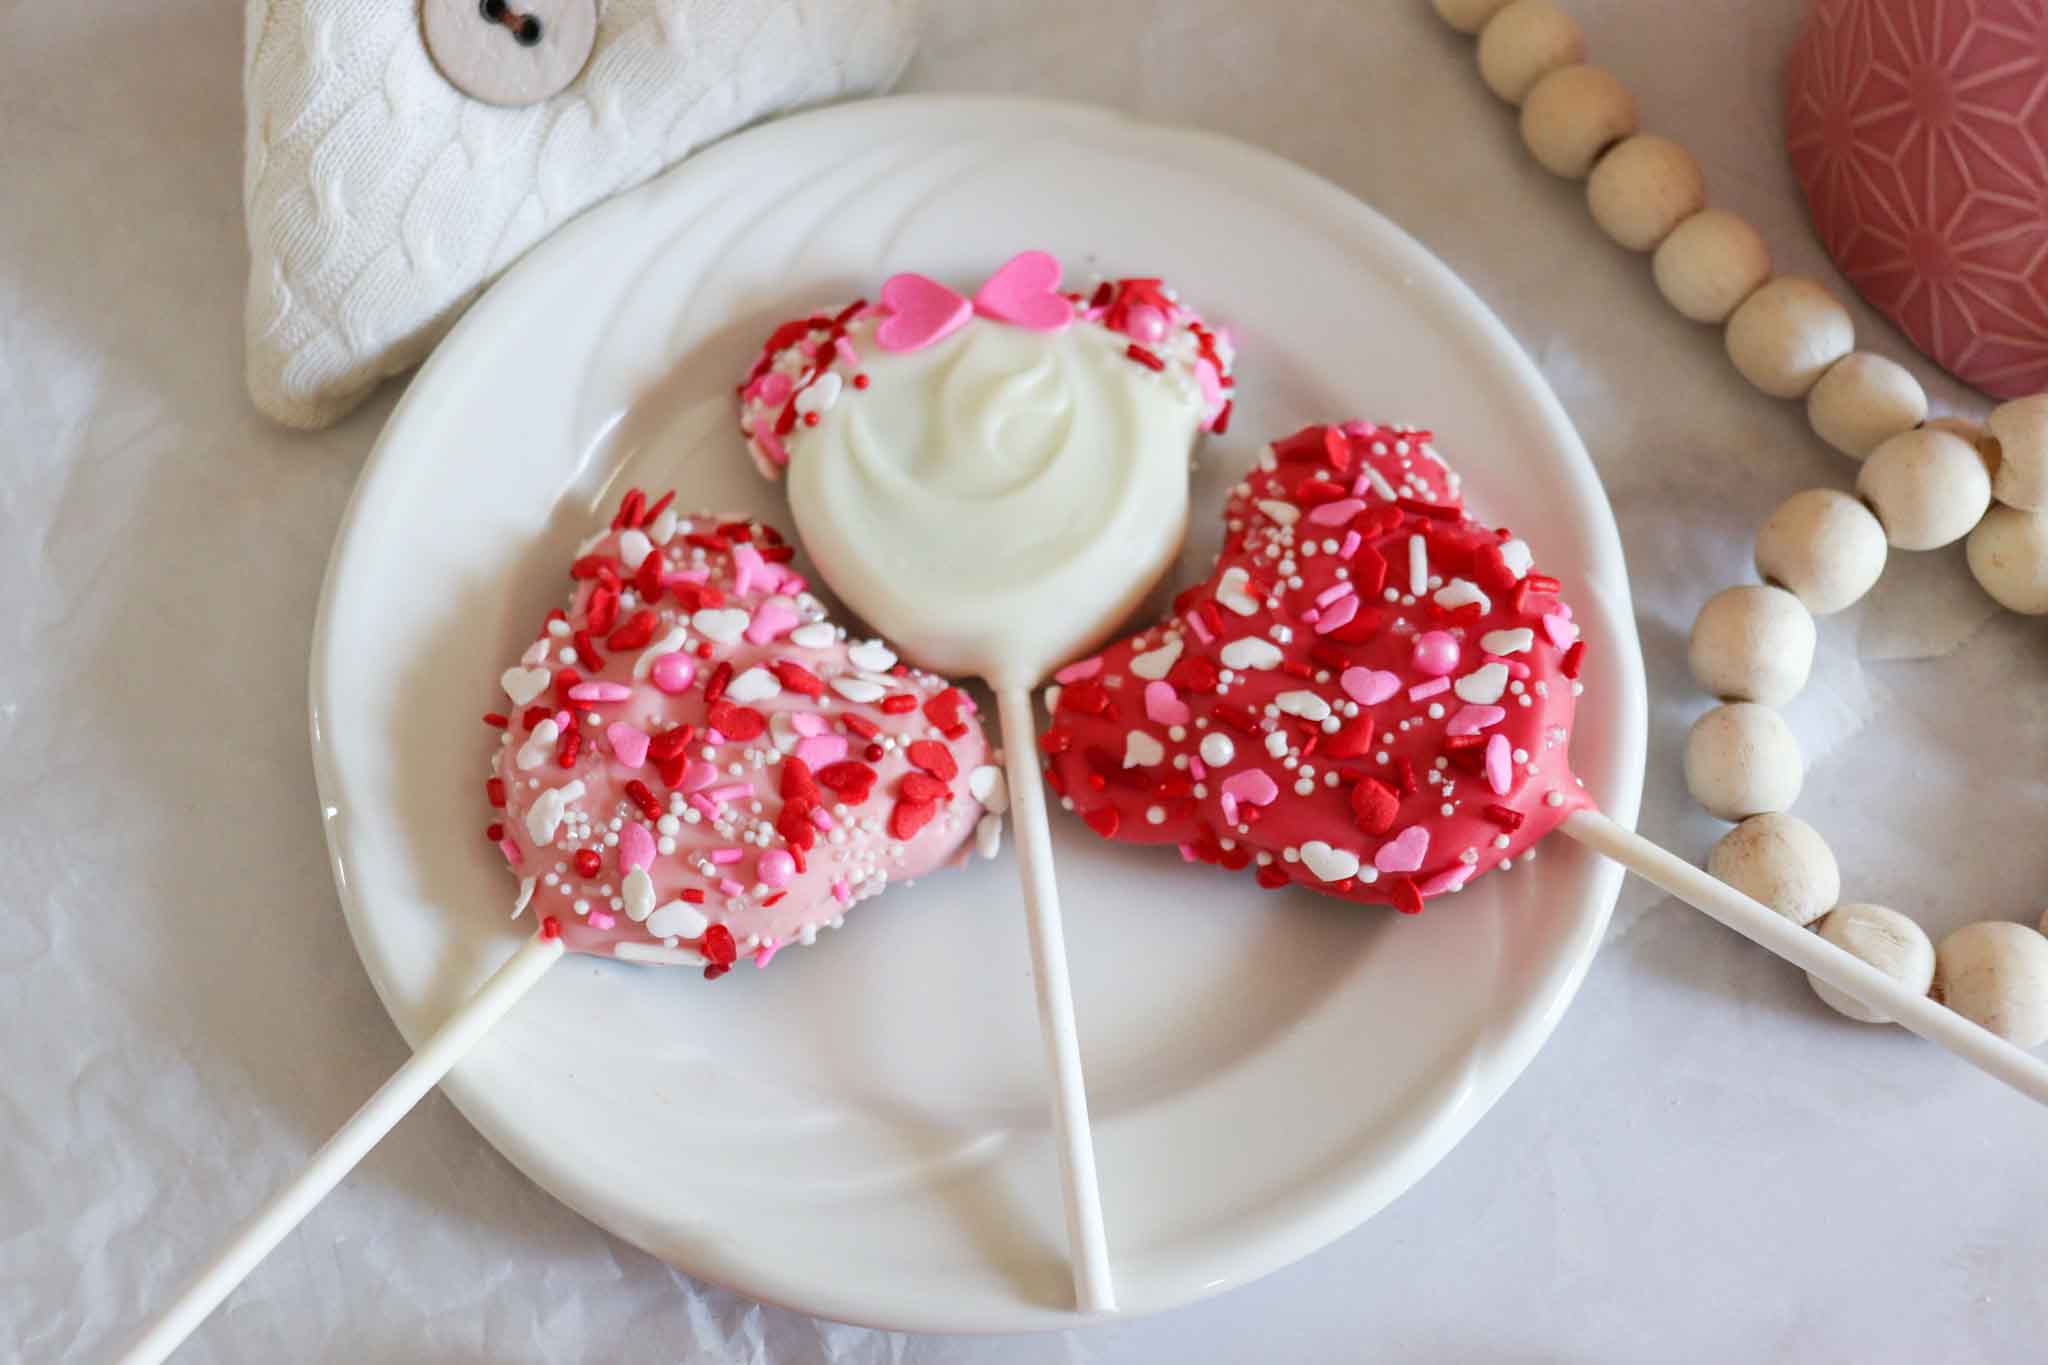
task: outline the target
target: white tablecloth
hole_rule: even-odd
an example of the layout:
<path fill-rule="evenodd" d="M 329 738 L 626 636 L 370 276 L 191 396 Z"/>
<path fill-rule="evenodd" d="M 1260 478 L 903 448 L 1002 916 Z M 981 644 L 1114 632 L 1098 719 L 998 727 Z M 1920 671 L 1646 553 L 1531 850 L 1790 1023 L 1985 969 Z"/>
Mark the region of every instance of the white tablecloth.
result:
<path fill-rule="evenodd" d="M 0 1011 L 0 1358 L 96 1359 L 404 1055 L 352 953 L 328 883 L 305 737 L 304 676 L 314 600 L 333 526 L 392 395 L 323 436 L 291 436 L 257 418 L 240 393 L 238 6 L 10 4 L 0 54 Z M 1442 1167 L 1365 1228 L 1266 1281 L 1162 1318 L 1065 1336 L 967 1341 L 900 1338 L 817 1322 L 694 1285 L 529 1187 L 436 1095 L 203 1328 L 184 1358 L 195 1361 L 1183 1362 L 1353 1360 L 2037 1360 L 2048 1323 L 2048 1116 L 1908 1035 L 1850 1025 L 1817 1004 L 1798 975 L 1691 912 L 1632 884 L 1582 995 L 1529 1073 Z M 1643 264 L 1602 240 L 1571 187 L 1537 170 L 1473 70 L 1471 48 L 1414 0 L 1044 0 L 937 6 L 910 88 L 1062 94 L 1235 134 L 1294 158 L 1372 201 L 1460 270 L 1534 354 L 1578 423 L 1611 491 L 1634 573 L 1655 709 L 1643 828 L 1691 855 L 1716 835 L 1677 777 L 1684 727 L 1703 706 L 1683 665 L 1683 635 L 1706 592 L 1742 575 L 1753 526 L 1791 490 L 1852 477 L 1788 406 L 1752 394 L 1722 361 L 1718 337 L 1663 308 Z M 2033 918 L 2048 872 L 2040 756 L 2048 734 L 2048 639 L 2040 623 L 1990 616 L 1952 551 L 1895 568 L 1871 604 L 1825 624 L 1815 683 L 1792 711 L 1812 762 L 1801 810 L 1834 840 L 1850 896 L 1905 907 L 1936 933 L 1976 917 Z M 1779 145 L 1777 70 L 1803 7 L 1790 0 L 1569 0 L 1601 58 L 1638 92 L 1646 121 L 1699 153 L 1716 199 L 1759 223 L 1784 266 L 1832 277 L 1806 231 Z M 1870 344 L 1905 356 L 1900 339 L 1859 310 Z"/>

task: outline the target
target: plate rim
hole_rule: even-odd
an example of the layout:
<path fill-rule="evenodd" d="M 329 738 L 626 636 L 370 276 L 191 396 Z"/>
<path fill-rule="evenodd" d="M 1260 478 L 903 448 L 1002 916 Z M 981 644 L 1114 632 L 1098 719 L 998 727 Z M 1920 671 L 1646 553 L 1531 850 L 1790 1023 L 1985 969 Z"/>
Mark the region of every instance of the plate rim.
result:
<path fill-rule="evenodd" d="M 1454 270 L 1396 222 L 1339 184 L 1264 147 L 1213 131 L 1162 123 L 1104 106 L 1054 99 L 966 93 L 893 95 L 829 105 L 754 124 L 582 212 L 505 269 L 449 330 L 409 380 L 365 458 L 335 531 L 320 587 L 308 666 L 309 739 L 330 871 L 353 946 L 387 1016 L 411 1048 L 421 1041 L 387 993 L 349 865 L 347 809 L 324 717 L 331 675 L 333 604 L 368 502 L 399 466 L 390 456 L 443 370 L 456 366 L 471 337 L 491 331 L 518 300 L 521 285 L 630 212 L 644 193 L 743 154 L 749 144 L 801 126 L 904 110 L 913 116 L 1054 117 L 1198 143 L 1269 174 L 1286 176 L 1368 230 L 1420 277 L 1425 289 L 1453 303 L 1544 416 L 1547 440 L 1569 456 L 1565 466 L 1592 488 L 1600 514 L 1588 528 L 1592 548 L 1612 560 L 1616 577 L 1600 593 L 1612 627 L 1610 656 L 1619 672 L 1612 739 L 1619 788 L 1602 809 L 1630 829 L 1638 817 L 1647 761 L 1649 699 L 1625 556 L 1612 506 L 1590 454 L 1554 391 L 1503 322 Z M 1557 971 L 1502 1035 L 1461 1102 L 1425 1125 L 1395 1159 L 1362 1176 L 1338 1177 L 1315 1207 L 1265 1231 L 1230 1274 L 1213 1277 L 1171 1303 L 1100 1317 L 1018 1301 L 1010 1316 L 959 1316 L 925 1303 L 871 1307 L 835 1294 L 795 1296 L 754 1267 L 713 1257 L 684 1265 L 614 1207 L 598 1216 L 502 1124 L 482 1093 L 464 1085 L 459 1067 L 438 1086 L 486 1142 L 536 1186 L 580 1216 L 684 1272 L 752 1299 L 831 1320 L 886 1330 L 975 1334 L 1052 1330 L 1135 1318 L 1197 1302 L 1280 1270 L 1362 1225 L 1415 1184 L 1467 1135 L 1521 1076 L 1572 1004 L 1600 947 L 1620 892 L 1622 870 L 1608 862 L 1595 877 L 1594 906 Z"/>

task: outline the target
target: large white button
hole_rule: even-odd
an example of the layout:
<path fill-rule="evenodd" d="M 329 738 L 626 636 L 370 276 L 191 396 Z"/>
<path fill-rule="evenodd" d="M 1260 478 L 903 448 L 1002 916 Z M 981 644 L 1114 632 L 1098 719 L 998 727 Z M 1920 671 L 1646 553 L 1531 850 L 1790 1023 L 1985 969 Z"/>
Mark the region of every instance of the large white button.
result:
<path fill-rule="evenodd" d="M 522 106 L 542 101 L 567 87 L 585 67 L 594 45 L 597 20 L 596 0 L 423 0 L 422 17 L 424 40 L 435 64 L 451 84 L 477 100 L 500 106 Z"/>

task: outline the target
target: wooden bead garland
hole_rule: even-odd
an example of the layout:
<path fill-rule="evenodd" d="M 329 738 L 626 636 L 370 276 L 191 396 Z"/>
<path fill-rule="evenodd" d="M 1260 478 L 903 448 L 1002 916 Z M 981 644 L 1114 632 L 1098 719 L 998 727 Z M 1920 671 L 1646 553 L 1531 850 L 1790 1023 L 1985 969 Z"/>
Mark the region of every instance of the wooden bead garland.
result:
<path fill-rule="evenodd" d="M 1522 136 L 1532 155 L 1555 175 L 1588 178 L 1588 205 L 1604 232 L 1630 250 L 1650 251 L 1656 287 L 1675 311 L 1694 321 L 1722 325 L 1729 360 L 1756 388 L 1774 397 L 1804 399 L 1810 426 L 1825 443 L 1862 463 L 1855 497 L 1830 489 L 1807 489 L 1782 503 L 1758 532 L 1755 561 L 1765 586 L 1729 589 L 1708 600 L 1694 626 L 1689 658 L 1696 678 L 1724 703 L 1700 718 L 1687 738 L 1687 786 L 1709 811 L 1737 824 L 1709 856 L 1707 870 L 1896 978 L 2023 1047 L 2048 1042 L 2048 913 L 2038 927 L 1990 921 L 1958 929 L 1935 947 L 1911 919 L 1883 906 L 1835 903 L 1840 873 L 1820 834 L 1787 813 L 1804 778 L 1796 739 L 1771 707 L 1796 695 L 1810 671 L 1814 617 L 1846 609 L 1876 585 L 1891 549 L 1928 550 L 1965 538 L 1971 574 L 1994 600 L 2017 613 L 2048 614 L 2048 393 L 2003 403 L 1980 429 L 1964 418 L 1929 418 L 1925 390 L 1903 365 L 1854 348 L 1854 319 L 1828 289 L 1809 279 L 1773 276 L 1769 248 L 1742 218 L 1707 206 L 1698 166 L 1677 144 L 1638 132 L 1634 100 L 1607 71 L 1584 64 L 1584 35 L 1552 0 L 1432 0 L 1438 13 L 1456 30 L 1477 34 L 1481 78 L 1502 100 L 1522 106 Z M 1819 997 L 1850 1018 L 1887 1022 L 1858 1002 L 1814 981 Z"/>

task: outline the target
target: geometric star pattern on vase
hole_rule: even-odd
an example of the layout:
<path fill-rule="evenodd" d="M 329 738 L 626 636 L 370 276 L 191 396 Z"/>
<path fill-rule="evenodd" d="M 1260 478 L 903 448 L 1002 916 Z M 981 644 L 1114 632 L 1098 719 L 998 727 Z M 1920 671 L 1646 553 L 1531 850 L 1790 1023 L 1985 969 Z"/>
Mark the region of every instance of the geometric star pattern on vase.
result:
<path fill-rule="evenodd" d="M 1786 67 L 1784 96 L 1788 152 L 1820 241 L 1851 284 L 1930 358 L 1967 383 L 2000 398 L 2048 391 L 2048 5 L 2041 0 L 1817 0 Z"/>

